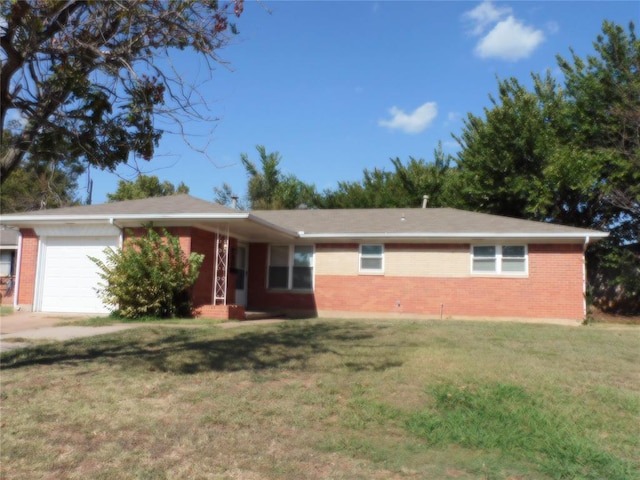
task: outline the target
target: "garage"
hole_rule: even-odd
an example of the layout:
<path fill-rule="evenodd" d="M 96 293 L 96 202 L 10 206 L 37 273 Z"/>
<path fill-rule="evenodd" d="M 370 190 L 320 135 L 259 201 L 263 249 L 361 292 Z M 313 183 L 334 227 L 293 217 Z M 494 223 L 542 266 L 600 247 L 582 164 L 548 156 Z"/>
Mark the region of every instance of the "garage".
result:
<path fill-rule="evenodd" d="M 98 274 L 98 268 L 88 257 L 105 258 L 104 249 L 108 247 L 117 247 L 119 243 L 119 236 L 50 236 L 41 238 L 39 284 L 39 298 L 37 310 L 45 312 L 104 313 L 109 312 L 96 293 L 96 289 L 101 280 Z"/>

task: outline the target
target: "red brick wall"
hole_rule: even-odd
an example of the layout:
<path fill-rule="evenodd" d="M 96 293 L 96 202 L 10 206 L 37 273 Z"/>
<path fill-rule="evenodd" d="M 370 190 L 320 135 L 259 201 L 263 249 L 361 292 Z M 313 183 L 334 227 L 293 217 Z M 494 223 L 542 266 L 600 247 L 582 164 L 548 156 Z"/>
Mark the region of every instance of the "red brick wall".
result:
<path fill-rule="evenodd" d="M 200 274 L 194 285 L 192 299 L 194 305 L 202 305 L 212 303 L 213 287 L 213 276 L 215 255 L 214 251 L 215 247 L 215 235 L 214 233 L 192 228 L 191 247 L 193 252 L 204 254 L 204 259 L 200 269 Z"/>
<path fill-rule="evenodd" d="M 198 307 L 204 305 L 212 304 L 213 298 L 214 278 L 214 274 L 216 255 L 215 251 L 216 245 L 216 234 L 196 228 L 186 227 L 170 227 L 166 229 L 170 234 L 178 237 L 182 248 L 186 255 L 188 255 L 193 252 L 204 254 L 204 259 L 200 269 L 200 273 L 193 288 L 192 298 L 194 306 Z M 229 274 L 229 278 L 227 284 L 227 304 L 232 304 L 235 300 L 235 279 L 233 274 Z M 147 230 L 142 228 L 132 229 L 133 234 L 136 236 L 144 235 Z M 237 242 L 234 238 L 230 238 L 230 249 L 234 248 Z"/>
<path fill-rule="evenodd" d="M 34 300 L 36 276 L 36 271 L 38 252 L 38 237 L 33 229 L 21 229 L 22 238 L 19 278 L 20 283 L 19 287 L 17 303 L 20 305 L 32 305 Z"/>
<path fill-rule="evenodd" d="M 285 291 L 270 291 L 266 288 L 267 284 L 268 256 L 268 251 L 269 245 L 262 243 L 252 243 L 249 248 L 248 310 L 273 310 L 306 311 L 312 313 L 316 311 L 315 300 L 314 293 Z"/>
<path fill-rule="evenodd" d="M 317 311 L 396 313 L 431 315 L 439 315 L 442 306 L 444 316 L 557 318 L 582 320 L 584 314 L 582 245 L 529 245 L 529 274 L 525 277 L 487 277 L 471 276 L 462 278 L 406 277 L 392 277 L 381 275 L 367 275 L 349 276 L 327 275 L 315 277 L 315 294 L 270 292 L 266 289 L 267 259 L 268 244 L 252 244 L 250 252 L 251 277 L 249 287 L 249 304 L 252 309 L 297 309 Z M 397 245 L 386 245 L 387 250 Z M 421 246 L 415 246 L 419 252 Z"/>

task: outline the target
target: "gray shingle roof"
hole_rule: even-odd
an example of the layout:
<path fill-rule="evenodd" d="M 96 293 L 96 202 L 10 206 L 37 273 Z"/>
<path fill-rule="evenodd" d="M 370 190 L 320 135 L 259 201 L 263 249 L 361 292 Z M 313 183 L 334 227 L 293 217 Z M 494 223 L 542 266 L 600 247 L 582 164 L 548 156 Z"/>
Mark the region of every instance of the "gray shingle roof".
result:
<path fill-rule="evenodd" d="M 302 238 L 372 238 L 376 236 L 388 238 L 438 238 L 510 236 L 519 237 L 530 236 L 568 238 L 602 237 L 607 235 L 597 231 L 446 208 L 341 209 L 337 210 L 291 210 L 243 212 L 184 194 L 165 197 L 158 197 L 94 205 L 70 207 L 38 211 L 2 216 L 1 223 L 27 225 L 42 221 L 95 221 L 113 218 L 135 218 L 139 221 L 173 217 L 189 226 L 190 221 L 228 223 L 248 235 L 249 225 L 260 226 L 256 234 L 265 235 L 270 231 L 285 230 L 290 236 L 299 231 Z"/>
<path fill-rule="evenodd" d="M 333 234 L 339 235 L 358 234 L 373 234 L 392 235 L 433 233 L 431 234 L 456 235 L 485 233 L 490 234 L 533 234 L 586 235 L 591 234 L 602 235 L 602 232 L 493 215 L 472 212 L 450 208 L 395 208 L 391 209 L 362 209 L 255 211 L 251 214 L 296 232 L 304 232 L 306 236 Z"/>
<path fill-rule="evenodd" d="M 222 205 L 202 200 L 186 194 L 178 194 L 170 196 L 149 198 L 101 204 L 69 207 L 33 211 L 16 214 L 22 216 L 47 216 L 70 215 L 84 216 L 146 214 L 172 214 L 235 213 L 239 212 Z"/>

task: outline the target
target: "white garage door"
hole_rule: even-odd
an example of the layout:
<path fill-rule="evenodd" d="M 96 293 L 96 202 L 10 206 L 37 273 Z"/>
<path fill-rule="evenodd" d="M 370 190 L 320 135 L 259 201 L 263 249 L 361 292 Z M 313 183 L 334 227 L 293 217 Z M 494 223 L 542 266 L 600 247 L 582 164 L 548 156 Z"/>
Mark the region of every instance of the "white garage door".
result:
<path fill-rule="evenodd" d="M 98 268 L 88 257 L 104 258 L 104 248 L 118 246 L 118 237 L 109 236 L 81 237 L 47 237 L 43 243 L 42 281 L 40 311 L 47 312 L 108 313 L 108 311 L 99 298 L 95 289 L 101 281 L 98 275 Z"/>

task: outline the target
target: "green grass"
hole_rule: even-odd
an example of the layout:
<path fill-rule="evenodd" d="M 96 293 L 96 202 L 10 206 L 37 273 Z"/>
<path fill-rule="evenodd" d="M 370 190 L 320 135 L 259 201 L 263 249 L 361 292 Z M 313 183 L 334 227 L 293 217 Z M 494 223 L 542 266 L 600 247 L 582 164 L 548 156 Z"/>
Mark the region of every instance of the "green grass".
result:
<path fill-rule="evenodd" d="M 9 315 L 14 313 L 14 311 L 13 307 L 9 306 L 0 306 L 0 316 L 2 316 Z"/>
<path fill-rule="evenodd" d="M 639 479 L 640 400 L 638 380 L 640 329 L 632 327 L 611 328 L 460 322 L 306 320 L 224 330 L 210 324 L 195 329 L 186 324 L 172 328 L 154 324 L 116 334 L 38 346 L 1 354 L 2 417 L 0 478 L 118 478 L 129 479 L 154 478 L 401 479 Z"/>

